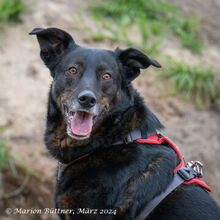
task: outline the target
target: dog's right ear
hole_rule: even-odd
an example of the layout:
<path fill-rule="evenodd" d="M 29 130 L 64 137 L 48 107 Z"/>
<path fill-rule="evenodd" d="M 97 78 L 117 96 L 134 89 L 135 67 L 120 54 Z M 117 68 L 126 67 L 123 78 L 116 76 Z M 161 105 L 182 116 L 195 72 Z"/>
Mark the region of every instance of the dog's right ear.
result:
<path fill-rule="evenodd" d="M 162 66 L 155 60 L 154 59 L 150 59 L 147 55 L 140 51 L 136 49 L 132 48 L 130 48 L 123 50 L 119 48 L 116 48 L 115 53 L 124 68 L 123 74 L 124 78 L 126 84 L 128 84 L 137 77 L 140 73 L 140 69 L 145 69 L 152 65 L 153 66 L 159 68 Z"/>
<path fill-rule="evenodd" d="M 52 70 L 58 57 L 65 52 L 66 49 L 72 45 L 76 45 L 72 37 L 66 32 L 60 29 L 54 28 L 49 28 L 45 29 L 41 28 L 35 28 L 28 34 L 32 35 L 36 35 L 41 49 L 40 54 L 41 57 L 44 62 L 49 69 Z"/>

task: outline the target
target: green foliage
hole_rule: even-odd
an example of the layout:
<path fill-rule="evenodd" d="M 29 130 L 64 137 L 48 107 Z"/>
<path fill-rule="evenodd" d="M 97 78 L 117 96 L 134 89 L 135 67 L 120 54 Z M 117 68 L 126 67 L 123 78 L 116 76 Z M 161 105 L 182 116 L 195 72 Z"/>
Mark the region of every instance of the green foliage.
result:
<path fill-rule="evenodd" d="M 22 1 L 23 0 L 0 0 L 0 22 L 2 26 L 2 23 L 13 21 L 20 21 L 20 17 L 22 13 L 26 10 L 26 6 L 25 5 Z"/>
<path fill-rule="evenodd" d="M 171 64 L 171 68 L 166 70 L 165 72 L 161 73 L 163 77 L 169 79 L 170 82 L 174 84 L 175 90 L 177 93 L 181 93 L 184 99 L 191 99 L 195 102 L 198 107 L 202 108 L 208 105 L 212 101 L 218 98 L 219 98 L 220 93 L 218 84 L 215 79 L 215 74 L 213 70 L 211 69 L 201 69 L 201 67 L 196 66 L 192 67 L 182 63 L 175 62 Z"/>
<path fill-rule="evenodd" d="M 25 177 L 22 184 L 15 190 L 11 192 L 7 193 L 2 196 L 5 198 L 10 198 L 19 194 L 23 191 L 28 182 L 31 175 L 36 176 L 38 179 L 39 177 L 39 176 L 24 164 L 19 158 L 14 155 L 12 155 L 10 151 L 10 147 L 7 145 L 5 141 L 1 140 L 0 141 L 0 189 L 2 186 L 2 178 L 3 172 L 5 169 L 9 169 L 15 178 L 19 176 L 18 175 L 16 167 L 16 163 L 20 165 L 25 171 Z M 0 134 L 4 132 L 5 129 L 0 129 Z"/>
<path fill-rule="evenodd" d="M 132 45 L 141 47 L 147 50 L 151 49 L 151 45 L 159 45 L 160 40 L 167 37 L 171 34 L 177 35 L 182 41 L 184 46 L 190 48 L 192 51 L 197 52 L 201 49 L 202 45 L 198 38 L 198 30 L 199 20 L 194 17 L 184 17 L 181 10 L 177 7 L 165 2 L 161 2 L 157 0 L 117 0 L 112 1 L 106 0 L 101 0 L 101 2 L 94 2 L 90 9 L 93 15 L 94 19 L 102 23 L 109 23 L 107 28 L 113 36 L 117 31 L 118 40 L 124 42 L 124 43 L 128 42 Z M 129 38 L 130 33 L 134 26 L 136 27 L 135 32 L 137 35 L 141 35 L 141 45 L 135 42 Z"/>
<path fill-rule="evenodd" d="M 0 173 L 2 173 L 3 168 L 8 167 L 6 166 L 10 167 L 13 174 L 16 175 L 16 173 L 15 169 L 14 164 L 11 159 L 11 156 L 9 152 L 9 148 L 5 143 L 4 141 L 0 141 Z"/>
<path fill-rule="evenodd" d="M 191 50 L 195 52 L 199 52 L 202 47 L 202 43 L 198 40 L 198 36 L 199 30 L 198 31 L 199 22 L 198 18 L 192 17 L 182 18 L 184 17 L 176 17 L 175 20 L 179 22 L 173 22 L 172 25 L 172 29 L 180 38 L 181 39 L 184 46 L 191 49 Z"/>

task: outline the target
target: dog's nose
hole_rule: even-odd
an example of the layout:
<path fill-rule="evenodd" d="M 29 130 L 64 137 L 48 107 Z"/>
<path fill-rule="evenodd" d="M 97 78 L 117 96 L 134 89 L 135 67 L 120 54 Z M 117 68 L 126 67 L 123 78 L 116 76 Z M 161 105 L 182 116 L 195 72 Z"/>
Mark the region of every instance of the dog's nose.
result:
<path fill-rule="evenodd" d="M 82 91 L 78 96 L 78 100 L 81 106 L 86 108 L 90 108 L 94 106 L 96 103 L 97 102 L 95 94 L 93 92 L 85 90 L 86 91 Z"/>

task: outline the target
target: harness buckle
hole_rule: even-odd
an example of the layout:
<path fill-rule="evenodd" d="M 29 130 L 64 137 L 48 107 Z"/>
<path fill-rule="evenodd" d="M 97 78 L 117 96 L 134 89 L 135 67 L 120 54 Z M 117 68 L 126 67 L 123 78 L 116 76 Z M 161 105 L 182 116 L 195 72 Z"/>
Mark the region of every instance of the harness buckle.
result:
<path fill-rule="evenodd" d="M 191 161 L 186 164 L 186 167 L 182 167 L 177 170 L 177 173 L 186 181 L 188 181 L 194 178 L 195 177 L 197 177 L 202 178 L 203 176 L 203 168 L 202 170 L 203 164 L 201 162 L 197 161 Z"/>
<path fill-rule="evenodd" d="M 197 174 L 195 170 L 193 169 L 188 165 L 186 167 L 182 167 L 177 170 L 177 172 L 180 176 L 181 177 L 186 181 L 188 181 L 192 179 L 197 176 Z"/>
<path fill-rule="evenodd" d="M 126 136 L 123 140 L 124 144 L 128 144 L 129 142 L 127 137 Z"/>
<path fill-rule="evenodd" d="M 158 135 L 159 139 L 160 138 L 164 137 L 162 133 L 158 131 L 157 132 L 156 134 Z"/>

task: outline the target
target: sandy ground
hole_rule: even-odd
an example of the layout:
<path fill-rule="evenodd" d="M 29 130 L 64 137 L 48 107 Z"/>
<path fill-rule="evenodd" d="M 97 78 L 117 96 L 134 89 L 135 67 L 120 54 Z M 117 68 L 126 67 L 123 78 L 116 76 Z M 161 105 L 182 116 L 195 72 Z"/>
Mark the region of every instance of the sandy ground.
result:
<path fill-rule="evenodd" d="M 41 0 L 37 1 L 32 0 L 27 2 L 29 6 L 28 12 L 23 17 L 23 23 L 13 27 L 5 29 L 0 35 L 0 127 L 8 128 L 4 135 L 8 140 L 12 148 L 12 152 L 21 158 L 33 169 L 40 173 L 43 180 L 47 182 L 44 189 L 41 190 L 43 195 L 45 190 L 51 191 L 47 195 L 47 201 L 44 201 L 45 205 L 52 206 L 53 195 L 52 195 L 56 162 L 48 153 L 43 143 L 43 136 L 45 124 L 47 96 L 48 90 L 51 80 L 48 70 L 44 66 L 39 57 L 39 48 L 35 38 L 28 35 L 31 30 L 36 27 L 44 27 L 55 26 L 68 31 L 73 35 L 76 42 L 80 44 L 85 44 L 83 41 L 86 33 L 81 26 L 86 25 L 95 30 L 96 25 L 92 20 L 85 8 L 90 1 L 88 0 L 80 2 L 78 1 L 63 0 L 45 1 Z M 156 77 L 154 72 L 151 70 L 142 74 L 134 83 L 139 92 L 145 97 L 148 105 L 155 112 L 166 127 L 164 133 L 174 140 L 180 147 L 185 156 L 186 160 L 200 160 L 204 163 L 205 169 L 205 175 L 204 179 L 210 184 L 213 189 L 212 194 L 220 204 L 220 131 L 220 118 L 219 112 L 211 110 L 203 111 L 199 111 L 191 104 L 187 104 L 180 101 L 178 97 L 168 97 L 166 90 L 171 86 L 166 83 L 162 84 Z M 174 57 L 187 59 L 194 63 L 197 63 L 202 60 L 204 65 L 212 65 L 216 70 L 220 70 L 219 55 L 220 48 L 216 39 L 220 39 L 220 29 L 212 28 L 208 25 L 204 24 L 203 28 L 207 46 L 200 55 L 195 55 L 187 50 L 181 48 L 179 44 L 168 39 L 162 46 L 165 53 Z M 209 1 L 197 0 L 192 2 L 187 0 L 187 5 L 183 4 L 184 9 L 188 14 L 196 1 L 200 6 L 192 10 L 202 16 L 207 16 L 211 20 L 219 20 L 220 14 L 215 12 L 220 10 L 220 5 L 218 1 Z M 107 42 L 103 43 L 90 43 L 89 45 L 94 47 L 114 49 L 117 45 Z M 212 4 L 215 4 L 215 9 L 209 13 L 204 13 L 205 8 L 212 8 Z M 50 218 L 41 215 L 41 219 L 56 219 L 56 217 Z M 37 180 L 32 180 L 34 187 L 38 184 Z M 82 15 L 83 21 L 79 19 L 78 12 Z M 31 189 L 29 192 L 34 197 L 35 193 Z M 215 22 L 214 27 L 219 26 L 220 22 Z M 4 202 L 3 207 L 7 207 L 8 202 Z M 172 0 L 177 4 L 182 1 Z M 166 63 L 161 64 L 166 68 Z M 28 204 L 34 204 L 34 200 Z M 9 219 L 5 216 L 4 220 Z M 32 215 L 31 219 L 35 219 Z M 10 216 L 10 220 L 14 218 Z M 19 216 L 14 219 L 19 219 Z"/>

